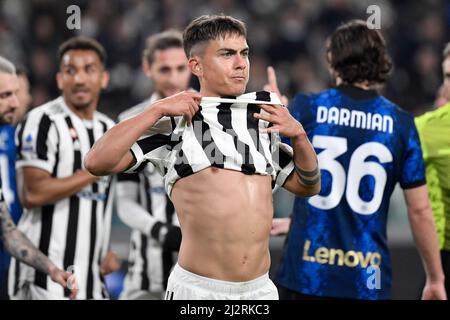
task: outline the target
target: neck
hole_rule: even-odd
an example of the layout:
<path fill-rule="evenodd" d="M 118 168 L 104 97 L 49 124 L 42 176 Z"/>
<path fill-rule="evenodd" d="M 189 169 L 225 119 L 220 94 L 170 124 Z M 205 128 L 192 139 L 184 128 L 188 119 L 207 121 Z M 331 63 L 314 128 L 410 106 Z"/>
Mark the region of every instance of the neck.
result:
<path fill-rule="evenodd" d="M 349 84 L 351 85 L 364 90 L 368 90 L 372 89 L 372 86 L 368 84 L 370 83 L 367 81 L 363 81 L 361 82 L 357 82 Z M 344 82 L 341 78 L 337 77 L 336 80 L 336 84 L 337 86 L 345 84 Z"/>
<path fill-rule="evenodd" d="M 221 95 L 217 93 L 202 87 L 201 89 L 200 87 L 200 93 L 203 98 L 205 96 L 210 97 L 218 97 Z"/>
<path fill-rule="evenodd" d="M 372 89 L 371 88 L 371 86 L 367 83 L 369 82 L 364 82 L 360 83 L 353 83 L 352 85 L 359 88 L 366 90 Z"/>

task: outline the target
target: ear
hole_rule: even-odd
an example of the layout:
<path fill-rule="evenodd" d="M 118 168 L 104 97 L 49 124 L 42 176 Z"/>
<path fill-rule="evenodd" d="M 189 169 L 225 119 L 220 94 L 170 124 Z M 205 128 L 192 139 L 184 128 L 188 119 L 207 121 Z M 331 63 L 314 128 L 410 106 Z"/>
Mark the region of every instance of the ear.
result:
<path fill-rule="evenodd" d="M 59 72 L 56 74 L 56 78 L 58 89 L 62 91 L 63 89 L 63 80 L 62 78 L 63 76 L 61 72 Z"/>
<path fill-rule="evenodd" d="M 102 89 L 106 89 L 108 85 L 110 77 L 109 73 L 106 71 L 104 71 L 102 76 L 101 83 Z"/>
<path fill-rule="evenodd" d="M 151 66 L 146 59 L 143 59 L 142 62 L 142 69 L 145 75 L 149 78 L 151 78 L 152 75 L 151 70 Z"/>
<path fill-rule="evenodd" d="M 201 60 L 198 56 L 193 56 L 195 57 L 190 58 L 188 62 L 191 73 L 198 77 L 202 77 L 203 75 L 203 70 Z"/>

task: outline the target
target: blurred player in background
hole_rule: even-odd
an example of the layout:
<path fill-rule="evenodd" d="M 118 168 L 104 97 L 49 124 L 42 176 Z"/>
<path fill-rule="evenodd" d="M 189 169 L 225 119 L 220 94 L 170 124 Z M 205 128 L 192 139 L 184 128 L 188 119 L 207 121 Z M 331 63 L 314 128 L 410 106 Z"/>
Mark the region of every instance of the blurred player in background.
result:
<path fill-rule="evenodd" d="M 443 80 L 443 84 L 439 87 L 435 102 L 434 103 L 434 107 L 438 108 L 447 104 L 450 100 L 450 43 L 448 43 L 443 51 L 443 60 L 442 64 Z"/>
<path fill-rule="evenodd" d="M 83 169 L 83 158 L 95 141 L 115 123 L 96 110 L 101 90 L 107 86 L 108 74 L 105 70 L 105 53 L 103 47 L 93 39 L 79 37 L 70 39 L 61 45 L 59 51 L 60 70 L 57 75 L 57 84 L 63 96 L 32 110 L 18 128 L 17 133 L 18 158 L 17 162 L 18 188 L 22 203 L 25 209 L 18 228 L 23 231 L 39 249 L 64 270 L 73 270 L 79 285 L 79 299 L 100 299 L 108 297 L 103 276 L 113 268 L 114 260 L 108 251 L 114 186 L 109 177 L 99 179 Z M 70 292 L 57 286 L 43 273 L 17 263 L 11 263 L 9 277 L 9 290 L 11 298 L 24 299 L 63 299 L 68 297 Z"/>
<path fill-rule="evenodd" d="M 19 97 L 19 82 L 14 65 L 9 61 L 0 56 L 0 117 L 1 131 L 0 135 L 1 139 L 0 144 L 1 150 L 6 152 L 1 154 L 0 173 L 0 255 L 2 260 L 0 266 L 0 299 L 8 299 L 6 278 L 9 261 L 9 257 L 8 253 L 12 255 L 17 259 L 44 273 L 48 274 L 52 280 L 65 287 L 69 278 L 72 273 L 67 273 L 59 269 L 46 257 L 17 229 L 13 220 L 10 214 L 10 208 L 17 208 L 13 205 L 10 198 L 17 194 L 11 188 L 10 172 L 9 149 L 15 152 L 14 143 L 14 139 L 12 136 L 12 147 L 10 141 L 11 137 L 7 136 L 9 132 L 2 129 L 13 123 L 15 117 L 15 113 L 18 109 L 20 104 Z M 3 190 L 7 190 L 6 193 L 10 199 L 9 203 L 5 200 Z M 75 296 L 77 292 L 71 291 L 71 297 Z M 5 183 L 2 184 L 2 177 L 6 178 Z M 14 173 L 14 162 L 12 162 L 12 170 Z M 4 168 L 8 168 L 5 173 Z"/>
<path fill-rule="evenodd" d="M 19 84 L 19 90 L 17 94 L 19 101 L 19 106 L 16 110 L 15 114 L 14 123 L 16 125 L 22 121 L 29 110 L 30 106 L 31 106 L 32 98 L 30 90 L 30 84 L 27 73 L 24 68 L 17 68 L 16 73 L 18 78 Z"/>
<path fill-rule="evenodd" d="M 16 172 L 15 168 L 16 154 L 16 150 L 14 137 L 15 129 L 14 123 L 17 118 L 21 103 L 19 99 L 20 85 L 15 67 L 11 62 L 0 56 L 0 75 L 2 78 L 0 84 L 0 102 L 1 106 L 0 125 L 0 174 L 3 180 L 3 196 L 14 223 L 18 223 L 22 210 L 16 187 Z M 0 286 L 4 289 L 1 296 L 6 297 L 7 270 L 9 266 L 10 256 L 2 249 L 0 243 Z M 11 90 L 13 85 L 17 92 Z"/>
<path fill-rule="evenodd" d="M 337 87 L 314 94 L 298 94 L 291 103 L 290 110 L 296 119 L 301 122 L 318 153 L 319 164 L 322 174 L 322 188 L 320 194 L 309 199 L 296 198 L 291 222 L 287 218 L 281 226 L 278 219 L 273 227 L 279 232 L 291 225 L 277 277 L 281 299 L 349 298 L 354 299 L 389 299 L 391 295 L 391 266 L 386 234 L 387 215 L 390 197 L 397 182 L 403 187 L 413 236 L 422 258 L 427 278 L 423 294 L 423 299 L 445 299 L 444 280 L 435 227 L 426 188 L 425 171 L 419 140 L 412 116 L 379 94 L 373 88 L 386 82 L 391 69 L 391 63 L 386 51 L 385 41 L 379 31 L 369 29 L 363 21 L 354 20 L 338 27 L 331 37 L 327 48 L 327 57 Z"/>
<path fill-rule="evenodd" d="M 446 103 L 438 106 L 439 108 L 416 118 L 416 125 L 419 133 L 426 169 L 426 174 L 429 198 L 430 198 L 438 234 L 443 269 L 445 276 L 445 286 L 448 297 L 450 294 L 450 137 L 450 105 L 448 98 Z M 444 78 L 443 86 L 450 87 L 450 44 L 449 42 L 444 50 L 443 72 Z"/>
<path fill-rule="evenodd" d="M 141 172 L 130 174 L 122 173 L 118 174 L 117 195 L 117 206 L 118 214 L 122 221 L 132 228 L 128 272 L 124 282 L 124 288 L 121 295 L 121 299 L 161 299 L 167 284 L 168 277 L 173 264 L 173 251 L 178 251 L 181 241 L 181 232 L 176 214 L 173 205 L 165 191 L 163 178 L 157 171 L 153 165 L 149 164 Z M 167 31 L 152 36 L 147 39 L 146 48 L 143 55 L 143 71 L 152 81 L 155 91 L 149 99 L 127 110 L 119 115 L 119 121 L 123 121 L 140 113 L 154 102 L 180 92 L 187 89 L 191 75 L 188 66 L 188 62 L 183 48 L 182 35 L 176 31 Z"/>

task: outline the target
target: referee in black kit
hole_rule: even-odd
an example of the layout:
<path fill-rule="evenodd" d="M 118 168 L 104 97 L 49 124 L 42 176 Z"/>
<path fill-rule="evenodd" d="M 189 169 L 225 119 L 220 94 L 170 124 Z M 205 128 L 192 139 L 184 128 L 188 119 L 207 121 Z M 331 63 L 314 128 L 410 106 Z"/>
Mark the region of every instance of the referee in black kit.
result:
<path fill-rule="evenodd" d="M 32 110 L 18 129 L 16 138 L 18 157 L 16 167 L 18 171 L 18 190 L 25 210 L 18 227 L 30 238 L 32 242 L 60 268 L 74 272 L 79 288 L 78 299 L 104 299 L 108 297 L 103 276 L 116 267 L 114 255 L 108 251 L 111 222 L 113 185 L 111 177 L 97 178 L 83 168 L 83 158 L 95 141 L 114 125 L 113 121 L 103 114 L 96 111 L 101 90 L 107 86 L 109 76 L 105 69 L 105 52 L 102 46 L 95 40 L 83 37 L 74 37 L 62 44 L 59 50 L 60 69 L 57 75 L 57 84 L 63 95 L 58 98 Z M 50 281 L 49 276 L 14 261 L 11 265 L 9 276 L 9 293 L 12 299 L 68 299 L 69 291 Z"/>

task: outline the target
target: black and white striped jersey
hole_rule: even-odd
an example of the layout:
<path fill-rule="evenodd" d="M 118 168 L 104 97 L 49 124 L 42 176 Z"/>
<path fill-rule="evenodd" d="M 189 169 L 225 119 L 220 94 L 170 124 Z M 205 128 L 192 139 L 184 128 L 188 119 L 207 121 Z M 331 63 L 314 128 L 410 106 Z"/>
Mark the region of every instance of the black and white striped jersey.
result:
<path fill-rule="evenodd" d="M 103 177 L 76 194 L 51 204 L 24 210 L 22 217 L 18 225 L 31 241 L 61 269 L 74 272 L 79 286 L 78 299 L 99 299 L 107 297 L 103 279 L 100 273 L 101 262 L 109 247 L 114 181 L 111 177 Z M 93 144 L 110 128 L 114 125 L 113 121 L 100 112 L 95 112 L 93 120 L 89 121 L 81 119 L 69 109 L 63 98 L 60 97 L 31 111 L 19 126 L 16 132 L 17 158 L 16 168 L 33 167 L 48 171 L 54 178 L 63 178 L 73 175 L 77 170 L 84 169 L 83 160 Z M 22 283 L 26 281 L 45 289 L 55 296 L 63 298 L 68 297 L 69 292 L 51 280 L 48 276 L 25 265 L 14 262 L 10 268 L 9 294 L 14 296 Z"/>
<path fill-rule="evenodd" d="M 117 207 L 118 215 L 125 224 L 132 228 L 130 243 L 129 262 L 128 271 L 124 281 L 124 288 L 121 295 L 122 299 L 137 299 L 143 294 L 139 291 L 163 292 L 163 268 L 161 244 L 150 236 L 151 229 L 157 221 L 180 226 L 172 203 L 165 192 L 163 178 L 153 165 L 149 164 L 141 172 L 130 174 L 122 173 L 118 175 L 117 192 Z M 119 121 L 123 121 L 140 113 L 159 98 L 156 93 L 151 98 L 125 111 L 119 115 Z"/>
<path fill-rule="evenodd" d="M 221 168 L 239 171 L 248 174 L 272 175 L 273 186 L 277 185 L 282 186 L 294 168 L 292 148 L 281 141 L 278 133 L 268 134 L 260 130 L 272 125 L 266 121 L 254 118 L 253 113 L 266 113 L 257 105 L 264 101 L 271 104 L 282 105 L 276 94 L 264 91 L 249 93 L 232 99 L 210 97 L 203 98 L 198 112 L 194 116 L 190 125 L 182 118 L 164 117 L 151 128 L 132 146 L 131 151 L 136 160 L 135 164 L 125 172 L 131 173 L 141 171 L 150 161 L 164 177 L 166 191 L 169 196 L 175 182 L 181 178 L 186 177 L 211 166 Z"/>

